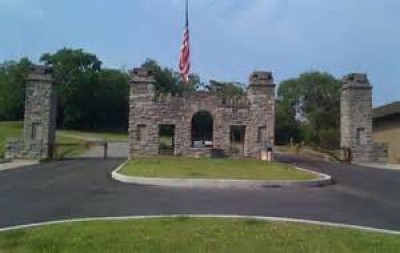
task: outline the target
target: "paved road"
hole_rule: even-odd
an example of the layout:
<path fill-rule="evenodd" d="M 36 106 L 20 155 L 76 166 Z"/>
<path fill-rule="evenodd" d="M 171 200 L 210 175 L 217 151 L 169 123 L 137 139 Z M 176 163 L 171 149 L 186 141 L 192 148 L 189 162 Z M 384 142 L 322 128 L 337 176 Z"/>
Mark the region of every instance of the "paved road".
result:
<path fill-rule="evenodd" d="M 337 181 L 337 185 L 321 188 L 241 190 L 204 190 L 197 189 L 189 190 L 131 185 L 126 185 L 115 182 L 110 178 L 110 171 L 124 160 L 114 159 L 105 161 L 92 159 L 63 161 L 35 166 L 13 171 L 0 171 L 0 227 L 4 227 L 42 221 L 87 217 L 170 214 L 231 214 L 288 217 L 327 221 L 389 229 L 400 230 L 400 172 L 396 171 L 367 169 L 354 166 L 350 167 L 334 164 L 282 156 L 278 158 L 304 167 L 313 169 L 333 175 Z"/>

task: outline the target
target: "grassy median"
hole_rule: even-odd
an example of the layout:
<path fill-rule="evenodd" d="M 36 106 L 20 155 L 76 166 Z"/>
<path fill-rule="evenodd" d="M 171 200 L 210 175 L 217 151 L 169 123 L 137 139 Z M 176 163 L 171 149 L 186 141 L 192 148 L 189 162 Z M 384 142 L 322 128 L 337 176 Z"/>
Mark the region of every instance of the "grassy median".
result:
<path fill-rule="evenodd" d="M 313 252 L 324 253 L 375 252 L 396 253 L 400 248 L 400 236 L 381 234 L 345 229 L 330 228 L 311 225 L 280 223 L 274 223 L 249 220 L 201 218 L 166 218 L 160 219 L 119 221 L 87 222 L 48 226 L 37 228 L 0 233 L 0 252 L 12 252 L 17 253 L 34 252 L 58 252 L 62 253 L 87 252 L 94 252 L 98 253 L 107 252 L 185 252 L 224 252 L 228 253 L 257 252 L 280 252 L 309 253 Z"/>
<path fill-rule="evenodd" d="M 218 179 L 262 180 L 308 180 L 317 178 L 314 174 L 300 171 L 288 165 L 275 162 L 269 163 L 263 161 L 255 160 L 214 159 L 200 158 L 202 159 L 177 157 L 162 157 L 158 158 L 138 158 L 131 161 L 119 172 L 128 176 L 144 177 L 179 178 L 195 178 Z"/>

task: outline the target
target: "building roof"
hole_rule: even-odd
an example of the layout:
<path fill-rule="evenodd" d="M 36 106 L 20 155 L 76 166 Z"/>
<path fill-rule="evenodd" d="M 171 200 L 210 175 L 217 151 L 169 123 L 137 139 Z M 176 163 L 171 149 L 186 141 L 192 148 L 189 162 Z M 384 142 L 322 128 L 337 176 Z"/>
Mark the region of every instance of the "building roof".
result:
<path fill-rule="evenodd" d="M 393 103 L 378 107 L 373 109 L 373 118 L 375 119 L 382 118 L 390 116 L 397 114 L 400 114 L 400 101 L 396 101 L 398 102 L 393 102 Z"/>

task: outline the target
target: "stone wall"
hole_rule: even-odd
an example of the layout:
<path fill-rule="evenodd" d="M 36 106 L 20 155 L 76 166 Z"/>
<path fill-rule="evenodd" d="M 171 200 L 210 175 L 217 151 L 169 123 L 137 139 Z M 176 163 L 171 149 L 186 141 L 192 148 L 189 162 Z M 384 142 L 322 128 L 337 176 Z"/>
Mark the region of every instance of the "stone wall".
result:
<path fill-rule="evenodd" d="M 275 109 L 275 87 L 271 73 L 265 72 L 256 72 L 251 75 L 247 95 L 237 98 L 223 99 L 212 93 L 204 92 L 185 93 L 183 96 L 157 95 L 154 86 L 155 80 L 151 71 L 144 69 L 135 69 L 131 74 L 129 128 L 130 142 L 130 156 L 159 156 L 159 125 L 175 125 L 174 154 L 188 156 L 199 154 L 208 155 L 215 153 L 223 153 L 229 156 L 231 149 L 230 130 L 231 126 L 245 126 L 244 148 L 242 156 L 251 157 L 259 157 L 261 148 L 266 145 L 273 145 L 274 139 Z M 208 148 L 201 149 L 192 147 L 191 134 L 191 124 L 193 116 L 200 111 L 209 112 L 213 118 L 213 148 Z M 260 138 L 260 128 L 263 132 Z"/>
<path fill-rule="evenodd" d="M 24 148 L 24 143 L 22 140 L 18 139 L 7 139 L 5 145 L 5 160 L 17 158 L 18 156 Z"/>
<path fill-rule="evenodd" d="M 56 118 L 56 95 L 53 86 L 53 80 L 51 76 L 51 69 L 43 66 L 33 66 L 31 74 L 27 77 L 25 105 L 24 122 L 23 140 L 7 140 L 5 154 L 7 159 L 23 158 L 44 160 L 51 158 L 53 154 L 55 140 Z"/>
<path fill-rule="evenodd" d="M 341 97 L 341 148 L 344 150 L 350 150 L 353 163 L 354 162 L 384 162 L 387 158 L 387 146 L 374 143 L 372 135 L 372 87 L 369 82 L 367 75 L 355 73 L 344 77 L 342 82 Z"/>

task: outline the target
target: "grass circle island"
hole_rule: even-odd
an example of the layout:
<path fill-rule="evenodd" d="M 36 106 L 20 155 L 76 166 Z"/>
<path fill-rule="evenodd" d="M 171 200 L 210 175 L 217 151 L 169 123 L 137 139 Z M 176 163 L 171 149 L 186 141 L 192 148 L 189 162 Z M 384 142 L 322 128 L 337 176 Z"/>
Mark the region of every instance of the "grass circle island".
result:
<path fill-rule="evenodd" d="M 124 175 L 134 177 L 165 178 L 190 179 L 214 179 L 237 180 L 263 180 L 267 181 L 274 180 L 313 180 L 318 178 L 318 176 L 310 172 L 303 171 L 282 163 L 274 162 L 269 163 L 264 161 L 247 159 L 222 159 L 200 158 L 172 157 L 159 157 L 155 158 L 136 158 L 128 162 L 119 172 Z"/>

